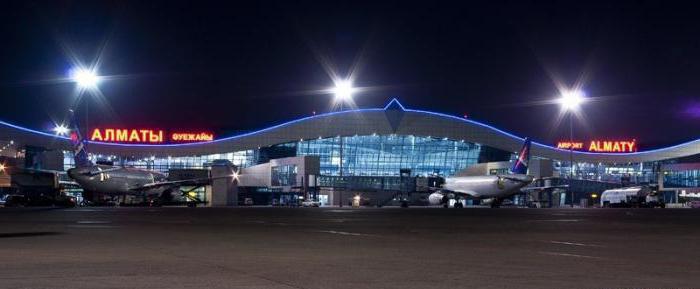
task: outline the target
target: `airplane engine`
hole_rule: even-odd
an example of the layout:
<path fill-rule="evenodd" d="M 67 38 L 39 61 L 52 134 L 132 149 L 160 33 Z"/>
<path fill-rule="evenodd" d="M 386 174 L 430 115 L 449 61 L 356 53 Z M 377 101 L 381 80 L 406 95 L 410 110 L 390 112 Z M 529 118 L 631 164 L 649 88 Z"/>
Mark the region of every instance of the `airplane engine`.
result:
<path fill-rule="evenodd" d="M 161 201 L 170 202 L 168 201 L 173 201 L 174 197 L 175 197 L 175 193 L 173 189 L 168 189 L 164 191 L 163 191 L 161 195 L 160 196 Z"/>
<path fill-rule="evenodd" d="M 428 198 L 430 204 L 433 205 L 439 205 L 444 203 L 445 202 L 446 196 L 444 193 L 440 192 L 435 192 L 431 194 L 430 194 Z"/>

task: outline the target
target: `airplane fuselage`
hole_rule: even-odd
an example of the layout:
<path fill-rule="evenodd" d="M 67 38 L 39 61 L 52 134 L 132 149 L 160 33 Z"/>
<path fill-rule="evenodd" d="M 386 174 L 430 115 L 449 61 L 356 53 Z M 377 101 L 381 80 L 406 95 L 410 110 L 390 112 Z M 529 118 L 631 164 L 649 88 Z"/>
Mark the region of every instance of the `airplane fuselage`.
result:
<path fill-rule="evenodd" d="M 523 175 L 508 175 L 503 177 L 495 175 L 487 175 L 485 176 L 477 176 L 457 177 L 447 178 L 445 184 L 443 185 L 443 189 L 453 192 L 461 193 L 469 195 L 474 198 L 485 198 L 504 197 L 512 195 L 518 192 L 519 189 L 531 183 L 533 179 L 531 176 Z"/>
<path fill-rule="evenodd" d="M 161 182 L 166 180 L 166 175 L 152 171 L 133 168 L 127 168 L 102 165 L 94 165 L 89 167 L 75 168 L 68 170 L 68 175 L 80 185 L 84 191 L 108 195 L 143 194 L 158 194 L 165 189 L 161 188 L 145 191 L 136 190 L 140 187 L 157 182 Z"/>
<path fill-rule="evenodd" d="M 441 190 L 430 195 L 429 202 L 434 205 L 445 203 L 445 197 L 449 195 L 452 198 L 462 198 L 475 199 L 504 198 L 516 194 L 522 188 L 533 182 L 533 176 L 513 174 L 514 175 L 493 175 L 477 176 L 455 177 L 447 178 Z"/>

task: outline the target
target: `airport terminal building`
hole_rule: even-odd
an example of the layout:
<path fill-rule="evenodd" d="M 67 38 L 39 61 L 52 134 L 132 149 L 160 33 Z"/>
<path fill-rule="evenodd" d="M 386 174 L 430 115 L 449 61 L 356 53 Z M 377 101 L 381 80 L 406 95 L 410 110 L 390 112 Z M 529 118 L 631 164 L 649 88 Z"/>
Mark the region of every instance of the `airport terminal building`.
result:
<path fill-rule="evenodd" d="M 467 119 L 439 113 L 406 108 L 394 98 L 385 107 L 334 112 L 306 117 L 248 133 L 204 142 L 169 144 L 145 144 L 113 143 L 94 141 L 88 145 L 93 160 L 166 172 L 175 169 L 207 169 L 217 160 L 226 160 L 243 169 L 283 158 L 309 156 L 317 157 L 319 162 L 316 180 L 319 186 L 331 188 L 354 186 L 381 187 L 401 186 L 404 177 L 449 177 L 478 164 L 509 162 L 522 145 L 523 138 L 491 126 Z M 659 183 L 663 186 L 693 190 L 700 186 L 700 139 L 667 148 L 644 151 L 625 151 L 625 144 L 619 149 L 613 143 L 605 153 L 569 149 L 532 142 L 531 157 L 547 175 L 578 180 L 625 185 Z M 0 122 L 0 156 L 28 158 L 32 151 L 52 152 L 53 157 L 46 157 L 43 166 L 49 169 L 67 169 L 74 166 L 72 149 L 69 138 Z M 278 178 L 275 183 L 294 187 L 294 180 L 284 179 L 297 173 L 294 166 L 271 168 L 273 177 Z M 487 174 L 505 173 L 507 166 L 493 166 Z M 573 158 L 573 167 L 568 161 Z M 601 148 L 609 144 L 598 144 Z"/>

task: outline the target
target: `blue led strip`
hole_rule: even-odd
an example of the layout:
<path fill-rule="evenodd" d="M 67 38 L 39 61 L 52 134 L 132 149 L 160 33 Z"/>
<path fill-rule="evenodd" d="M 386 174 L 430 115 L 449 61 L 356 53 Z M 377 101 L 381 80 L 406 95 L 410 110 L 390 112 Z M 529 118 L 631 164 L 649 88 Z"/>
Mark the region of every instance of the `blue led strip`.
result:
<path fill-rule="evenodd" d="M 225 141 L 241 138 L 269 131 L 301 122 L 317 118 L 348 113 L 352 113 L 374 111 L 385 111 L 395 102 L 403 111 L 427 114 L 457 120 L 486 128 L 520 141 L 525 139 L 508 132 L 483 123 L 455 116 L 437 112 L 412 109 L 406 109 L 395 97 L 383 108 L 378 108 L 360 109 L 332 112 L 311 116 L 309 116 L 286 122 L 255 131 L 250 132 L 206 142 L 199 142 L 180 144 L 127 144 L 99 142 L 91 141 L 88 143 L 111 146 L 142 147 L 178 147 L 200 145 Z M 670 150 L 695 143 L 700 141 L 700 139 L 690 141 L 669 147 L 639 152 L 623 153 L 597 153 L 591 152 L 573 151 L 574 154 L 591 155 L 629 156 L 652 153 Z M 0 125 L 3 125 L 27 132 L 64 140 L 69 140 L 69 138 L 31 129 L 0 121 Z M 531 143 L 536 146 L 561 152 L 568 152 L 570 151 L 535 142 Z"/>

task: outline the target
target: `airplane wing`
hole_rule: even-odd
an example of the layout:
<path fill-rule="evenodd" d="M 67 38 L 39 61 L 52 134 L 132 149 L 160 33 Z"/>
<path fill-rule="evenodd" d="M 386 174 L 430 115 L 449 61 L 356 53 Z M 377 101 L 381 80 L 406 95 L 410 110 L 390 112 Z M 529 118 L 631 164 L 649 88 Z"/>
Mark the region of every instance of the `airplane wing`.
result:
<path fill-rule="evenodd" d="M 98 167 L 98 169 L 85 173 L 90 176 L 101 175 L 99 174 L 115 171 L 122 169 L 121 167 L 115 167 L 106 169 L 102 169 Z"/>
<path fill-rule="evenodd" d="M 561 188 L 567 188 L 570 186 L 566 185 L 558 185 L 554 186 L 549 186 L 531 187 L 525 187 L 521 188 L 521 191 L 532 191 L 543 190 Z"/>
<path fill-rule="evenodd" d="M 163 187 L 184 186 L 197 186 L 210 184 L 211 180 L 225 178 L 234 178 L 231 176 L 220 176 L 222 177 L 210 178 L 205 178 L 191 179 L 172 181 L 157 182 L 146 184 L 136 187 L 129 189 L 135 191 L 142 191 L 157 188 Z"/>

